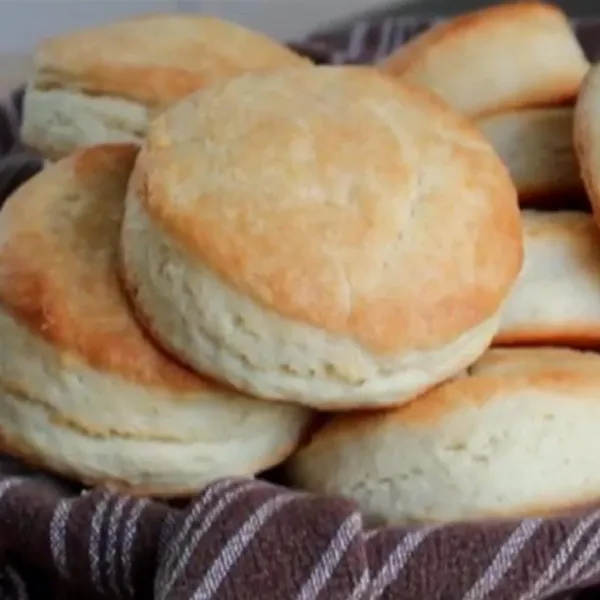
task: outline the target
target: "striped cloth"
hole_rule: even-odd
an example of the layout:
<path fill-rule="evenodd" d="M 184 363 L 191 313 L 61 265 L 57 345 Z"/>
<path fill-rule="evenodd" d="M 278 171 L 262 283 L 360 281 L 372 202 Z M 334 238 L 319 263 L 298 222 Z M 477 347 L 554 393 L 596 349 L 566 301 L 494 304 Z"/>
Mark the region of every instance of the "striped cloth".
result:
<path fill-rule="evenodd" d="M 433 527 L 399 527 L 366 531 L 357 507 L 350 501 L 300 493 L 263 480 L 227 479 L 217 481 L 187 503 L 175 505 L 116 495 L 105 489 L 88 491 L 6 457 L 0 459 L 0 600 L 116 599 L 199 600 L 450 600 L 598 600 L 600 576 L 600 510 L 592 509 L 561 518 L 516 520 L 481 524 L 455 524 Z M 369 62 L 379 58 L 428 25 L 424 20 L 404 20 L 386 16 L 372 20 L 367 19 L 309 37 L 301 49 L 319 62 Z M 0 110 L 0 200 L 42 167 L 41 161 L 18 143 L 21 95 L 17 91 Z M 588 41 L 600 38 L 587 23 L 576 26 L 591 56 L 593 51 Z"/>

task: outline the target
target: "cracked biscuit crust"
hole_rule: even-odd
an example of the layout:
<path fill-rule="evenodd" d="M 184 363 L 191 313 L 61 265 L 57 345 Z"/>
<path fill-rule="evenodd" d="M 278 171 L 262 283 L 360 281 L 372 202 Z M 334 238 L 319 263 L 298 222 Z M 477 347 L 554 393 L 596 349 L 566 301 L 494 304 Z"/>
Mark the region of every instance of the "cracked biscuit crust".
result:
<path fill-rule="evenodd" d="M 298 375 L 309 388 L 276 383 L 254 384 L 253 394 L 283 398 L 289 394 L 354 403 L 387 395 L 405 388 L 409 395 L 451 373 L 467 357 L 474 359 L 493 333 L 496 313 L 519 271 L 522 258 L 522 238 L 515 190 L 505 168 L 476 128 L 426 92 L 393 80 L 371 69 L 318 67 L 309 70 L 291 69 L 268 75 L 248 75 L 194 95 L 154 121 L 130 183 L 123 237 L 125 271 L 134 300 L 158 337 L 191 365 L 246 389 L 250 378 L 231 373 L 223 343 L 244 345 L 243 360 L 254 364 L 250 370 Z M 345 383 L 335 389 L 318 389 L 336 379 Z M 289 356 L 294 343 L 299 351 Z"/>

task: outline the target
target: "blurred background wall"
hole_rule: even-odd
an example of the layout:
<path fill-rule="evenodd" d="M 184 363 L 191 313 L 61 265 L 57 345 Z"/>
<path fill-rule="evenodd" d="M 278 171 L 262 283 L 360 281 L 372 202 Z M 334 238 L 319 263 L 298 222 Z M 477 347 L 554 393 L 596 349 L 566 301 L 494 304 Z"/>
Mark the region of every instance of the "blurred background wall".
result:
<path fill-rule="evenodd" d="M 370 8 L 384 5 L 386 0 L 0 0 L 0 51 L 17 51 L 30 49 L 39 38 L 87 24 L 94 24 L 140 13 L 176 11 L 208 12 L 234 20 L 282 39 L 296 38 L 324 22 L 337 19 Z M 400 3 L 409 3 L 416 0 L 400 0 Z"/>
<path fill-rule="evenodd" d="M 313 28 L 352 14 L 384 7 L 392 4 L 405 13 L 452 13 L 487 4 L 499 3 L 482 0 L 218 0 L 0 0 L 0 52 L 17 52 L 30 50 L 40 38 L 87 24 L 94 24 L 140 13 L 184 10 L 189 11 L 208 12 L 232 19 L 282 39 L 299 38 Z M 558 3 L 573 14 L 600 14 L 600 0 L 564 0 Z"/>

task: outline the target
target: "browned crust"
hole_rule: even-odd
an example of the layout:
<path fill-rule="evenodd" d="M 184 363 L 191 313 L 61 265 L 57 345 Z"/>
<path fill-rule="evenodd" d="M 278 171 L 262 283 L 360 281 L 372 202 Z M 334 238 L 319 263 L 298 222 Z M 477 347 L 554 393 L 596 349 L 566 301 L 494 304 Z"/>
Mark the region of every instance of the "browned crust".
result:
<path fill-rule="evenodd" d="M 571 323 L 565 323 L 564 326 L 553 325 L 532 327 L 522 327 L 505 330 L 496 335 L 493 341 L 493 346 L 559 346 L 580 349 L 600 349 L 600 323 L 581 324 Z"/>

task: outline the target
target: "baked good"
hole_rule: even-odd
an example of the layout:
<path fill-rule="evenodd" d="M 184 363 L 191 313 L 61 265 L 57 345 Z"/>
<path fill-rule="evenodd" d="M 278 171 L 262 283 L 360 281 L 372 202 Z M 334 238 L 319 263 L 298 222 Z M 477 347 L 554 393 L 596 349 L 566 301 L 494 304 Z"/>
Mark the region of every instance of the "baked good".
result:
<path fill-rule="evenodd" d="M 520 108 L 561 104 L 574 99 L 589 67 L 589 63 L 563 11 L 556 6 L 542 2 L 515 2 L 491 6 L 458 16 L 434 26 L 394 52 L 380 64 L 381 68 L 388 73 L 428 87 L 437 93 L 455 108 L 471 116 L 481 116 Z"/>
<path fill-rule="evenodd" d="M 575 107 L 574 128 L 574 139 L 576 152 L 582 176 L 596 222 L 600 227 L 600 171 L 598 167 L 600 163 L 600 64 L 595 64 L 590 70 L 584 81 Z"/>
<path fill-rule="evenodd" d="M 503 112 L 479 119 L 477 123 L 509 170 L 518 192 L 520 205 L 524 207 L 547 207 L 585 197 L 573 142 L 573 107 L 554 108 L 533 108 Z"/>
<path fill-rule="evenodd" d="M 597 468 L 597 458 L 600 447 L 597 425 L 600 415 L 600 355 L 570 349 L 530 348 L 490 350 L 464 374 L 434 389 L 413 402 L 394 410 L 368 414 L 335 416 L 291 459 L 287 467 L 287 477 L 297 486 L 320 493 L 345 495 L 357 501 L 370 523 L 431 522 L 462 521 L 566 512 L 600 498 L 600 474 Z"/>
<path fill-rule="evenodd" d="M 503 164 L 475 126 L 428 92 L 402 83 L 369 67 L 314 67 L 243 76 L 192 95 L 156 119 L 149 130 L 129 185 L 122 240 L 125 279 L 136 310 L 160 343 L 193 368 L 261 398 L 291 400 L 324 409 L 372 407 L 401 402 L 463 368 L 482 353 L 497 330 L 499 309 L 522 266 L 522 234 L 515 189 Z"/>
<path fill-rule="evenodd" d="M 134 145 L 108 145 L 84 149 L 46 169 L 23 185 L 7 202 L 0 214 L 0 390 L 0 439 L 4 450 L 87 483 L 106 483 L 133 493 L 172 496 L 191 493 L 213 478 L 226 475 L 251 475 L 280 461 L 292 451 L 305 429 L 309 416 L 306 408 L 261 402 L 204 380 L 177 364 L 149 341 L 134 319 L 117 280 L 118 248 L 126 184 L 137 151 Z"/>
<path fill-rule="evenodd" d="M 246 71 L 295 66 L 309 66 L 311 62 L 276 41 L 238 25 L 207 16 L 174 14 L 163 14 L 140 17 L 69 33 L 43 41 L 38 47 L 34 59 L 34 74 L 25 94 L 22 139 L 52 161 L 63 157 L 78 147 L 107 142 L 136 142 L 142 138 L 153 115 L 191 92 L 224 78 L 236 76 Z"/>
<path fill-rule="evenodd" d="M 499 331 L 493 343 L 505 345 L 527 345 L 531 344 L 564 345 L 575 347 L 600 347 L 600 233 L 591 216 L 585 213 L 564 211 L 552 212 L 523 211 L 525 257 L 522 271 L 503 308 Z"/>

